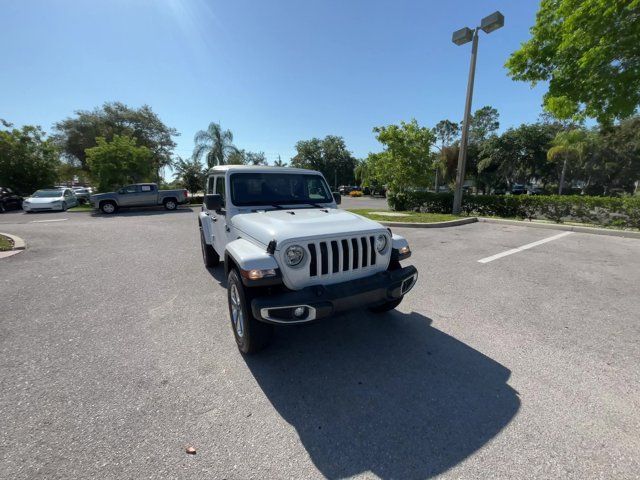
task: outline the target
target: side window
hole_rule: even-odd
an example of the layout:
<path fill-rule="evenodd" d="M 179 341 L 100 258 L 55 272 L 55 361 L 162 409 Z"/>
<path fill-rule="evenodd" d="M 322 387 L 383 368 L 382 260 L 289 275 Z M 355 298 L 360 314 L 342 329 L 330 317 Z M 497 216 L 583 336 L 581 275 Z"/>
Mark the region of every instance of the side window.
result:
<path fill-rule="evenodd" d="M 214 177 L 210 176 L 212 177 L 208 177 L 206 190 L 206 194 L 213 194 L 214 192 Z"/>
<path fill-rule="evenodd" d="M 136 187 L 135 185 L 131 185 L 124 188 L 124 193 L 130 194 L 135 193 L 136 193 Z"/>
<path fill-rule="evenodd" d="M 224 207 L 225 203 L 225 177 L 223 176 L 219 176 L 215 177 L 215 193 L 221 195 L 222 199 L 222 204 Z"/>

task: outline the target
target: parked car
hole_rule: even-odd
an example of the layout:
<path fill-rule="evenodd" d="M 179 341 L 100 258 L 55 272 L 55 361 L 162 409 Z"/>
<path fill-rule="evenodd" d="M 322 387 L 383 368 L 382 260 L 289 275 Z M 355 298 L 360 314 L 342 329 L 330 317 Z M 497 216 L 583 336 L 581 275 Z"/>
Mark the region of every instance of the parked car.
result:
<path fill-rule="evenodd" d="M 89 188 L 81 187 L 73 187 L 73 190 L 80 204 L 84 204 L 89 202 L 90 201 L 91 191 Z"/>
<path fill-rule="evenodd" d="M 15 193 L 13 190 L 7 187 L 0 187 L 0 213 L 13 209 L 18 209 L 22 208 L 23 198 Z"/>
<path fill-rule="evenodd" d="M 523 184 L 514 184 L 509 192 L 513 195 L 517 195 L 526 194 L 527 190 Z"/>
<path fill-rule="evenodd" d="M 169 190 L 158 190 L 156 183 L 140 183 L 123 187 L 116 192 L 111 192 L 91 195 L 90 201 L 94 208 L 101 210 L 104 214 L 111 214 L 116 212 L 119 208 L 143 207 L 163 205 L 168 210 L 175 210 L 179 204 L 183 204 L 188 202 L 188 191 L 183 189 Z"/>
<path fill-rule="evenodd" d="M 227 165 L 215 167 L 209 171 L 204 202 L 198 221 L 204 265 L 216 268 L 222 259 L 227 280 L 229 315 L 235 340 L 240 351 L 246 354 L 256 352 L 268 344 L 274 325 L 289 325 L 315 321 L 352 308 L 367 307 L 374 312 L 383 312 L 395 309 L 416 283 L 418 272 L 414 266 L 402 267 L 400 263 L 411 255 L 407 240 L 378 223 L 336 207 L 342 201 L 339 193 L 333 194 L 321 172 L 294 168 Z"/>
<path fill-rule="evenodd" d="M 532 195 L 542 195 L 544 194 L 544 190 L 540 187 L 536 186 L 530 186 L 527 190 L 527 194 Z"/>
<path fill-rule="evenodd" d="M 42 211 L 64 211 L 78 205 L 78 200 L 72 189 L 68 188 L 53 188 L 49 189 L 42 189 L 37 191 L 29 197 L 24 199 L 22 207 L 24 211 L 28 213 Z"/>
<path fill-rule="evenodd" d="M 345 185 L 338 187 L 338 193 L 339 191 L 340 195 L 348 195 L 353 191 L 357 189 L 359 189 L 359 187 L 353 186 L 343 186 Z"/>

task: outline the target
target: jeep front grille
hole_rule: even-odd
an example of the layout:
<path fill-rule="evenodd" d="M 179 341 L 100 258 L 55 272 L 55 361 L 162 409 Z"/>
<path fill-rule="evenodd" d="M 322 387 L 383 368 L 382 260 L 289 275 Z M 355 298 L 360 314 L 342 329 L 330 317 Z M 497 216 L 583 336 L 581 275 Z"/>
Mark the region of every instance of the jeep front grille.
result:
<path fill-rule="evenodd" d="M 314 242 L 306 244 L 310 255 L 309 268 L 309 276 L 313 277 L 337 274 L 344 272 L 360 270 L 369 267 L 375 267 L 377 259 L 377 253 L 375 249 L 375 236 L 364 236 Z"/>

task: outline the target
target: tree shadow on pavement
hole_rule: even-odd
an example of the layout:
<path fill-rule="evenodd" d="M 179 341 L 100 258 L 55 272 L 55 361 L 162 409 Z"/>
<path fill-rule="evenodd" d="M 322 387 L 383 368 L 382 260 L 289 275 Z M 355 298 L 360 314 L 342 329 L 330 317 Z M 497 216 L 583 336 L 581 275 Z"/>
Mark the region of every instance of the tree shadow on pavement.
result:
<path fill-rule="evenodd" d="M 193 210 L 186 208 L 178 208 L 174 210 L 167 210 L 163 207 L 147 207 L 149 208 L 140 207 L 138 208 L 124 208 L 112 214 L 105 214 L 98 210 L 94 210 L 91 212 L 91 216 L 97 218 L 114 218 L 121 217 L 144 216 L 165 215 L 169 215 L 181 213 L 193 213 Z"/>
<path fill-rule="evenodd" d="M 310 325 L 278 329 L 274 343 L 269 349 L 254 357 L 246 357 L 247 364 L 262 389 L 280 415 L 296 429 L 303 444 L 317 468 L 328 478 L 343 478 L 369 471 L 382 478 L 412 479 L 434 476 L 451 468 L 482 447 L 501 431 L 517 413 L 520 403 L 517 392 L 506 383 L 510 375 L 508 369 L 458 340 L 432 327 L 430 319 L 417 313 L 393 312 L 381 315 L 356 312 Z"/>

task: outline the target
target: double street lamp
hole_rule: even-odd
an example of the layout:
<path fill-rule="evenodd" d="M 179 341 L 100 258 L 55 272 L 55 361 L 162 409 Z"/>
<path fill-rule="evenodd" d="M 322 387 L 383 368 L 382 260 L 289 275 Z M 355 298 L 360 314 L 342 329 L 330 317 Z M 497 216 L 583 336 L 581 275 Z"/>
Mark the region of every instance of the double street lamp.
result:
<path fill-rule="evenodd" d="M 472 41 L 472 47 L 464 116 L 456 179 L 456 186 L 454 195 L 453 214 L 459 214 L 461 210 L 463 189 L 465 174 L 468 143 L 468 135 L 471 111 L 478 41 L 479 29 L 488 34 L 500 28 L 504 25 L 504 17 L 498 10 L 492 14 L 482 19 L 481 25 L 472 30 L 468 26 L 454 32 L 452 36 L 452 42 L 459 46 Z"/>

